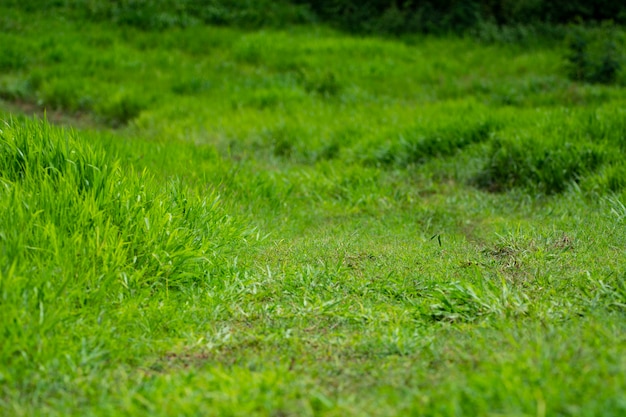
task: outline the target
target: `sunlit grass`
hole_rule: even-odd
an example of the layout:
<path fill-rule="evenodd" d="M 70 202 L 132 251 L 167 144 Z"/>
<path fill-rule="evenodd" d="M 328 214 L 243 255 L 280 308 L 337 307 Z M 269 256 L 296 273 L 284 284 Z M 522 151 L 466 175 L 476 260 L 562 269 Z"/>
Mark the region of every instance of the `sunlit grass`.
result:
<path fill-rule="evenodd" d="M 403 40 L 352 37 L 316 26 L 254 31 L 201 25 L 155 32 L 2 9 L 11 20 L 0 20 L 0 62 L 0 95 L 7 110 L 35 110 L 44 121 L 3 113 L 0 128 L 0 396 L 0 414 L 15 415 L 516 415 L 622 415 L 626 410 L 624 246 L 624 124 L 623 93 L 619 88 L 570 82 L 562 65 L 562 46 L 553 42 L 528 46 L 481 43 L 474 39 L 417 37 Z M 82 126 L 82 131 L 52 126 L 50 120 Z"/>

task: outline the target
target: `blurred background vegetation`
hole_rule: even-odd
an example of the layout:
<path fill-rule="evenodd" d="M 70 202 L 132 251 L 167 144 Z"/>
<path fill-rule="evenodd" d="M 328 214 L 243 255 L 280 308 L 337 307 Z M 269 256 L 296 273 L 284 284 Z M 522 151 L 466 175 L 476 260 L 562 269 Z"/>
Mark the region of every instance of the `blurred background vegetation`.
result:
<path fill-rule="evenodd" d="M 377 32 L 398 34 L 407 32 L 432 33 L 461 32 L 478 28 L 484 25 L 542 25 L 566 24 L 579 21 L 592 22 L 611 20 L 622 23 L 626 21 L 626 3 L 607 0 L 425 0 L 296 0 L 296 2 L 308 5 L 320 18 L 352 31 Z"/>
<path fill-rule="evenodd" d="M 46 8 L 60 10 L 98 21 L 109 21 L 145 29 L 159 29 L 175 26 L 187 26 L 199 23 L 249 26 L 278 26 L 311 22 L 324 22 L 351 32 L 392 34 L 419 33 L 460 33 L 487 27 L 518 26 L 551 27 L 583 22 L 592 23 L 610 21 L 620 24 L 626 23 L 626 3 L 612 0 L 343 0 L 114 0 L 110 1 L 88 0 L 52 0 L 46 3 Z M 4 0 L 11 6 L 32 10 L 42 9 L 42 2 L 38 0 Z"/>

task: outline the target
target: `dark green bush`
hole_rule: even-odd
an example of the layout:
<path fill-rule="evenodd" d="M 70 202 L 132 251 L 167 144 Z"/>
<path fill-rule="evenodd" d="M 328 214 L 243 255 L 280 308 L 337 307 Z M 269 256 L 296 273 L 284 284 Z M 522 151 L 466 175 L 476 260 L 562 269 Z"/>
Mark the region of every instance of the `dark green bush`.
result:
<path fill-rule="evenodd" d="M 616 82 L 623 65 L 622 42 L 616 29 L 608 24 L 599 29 L 575 27 L 571 29 L 567 42 L 568 48 L 566 58 L 566 67 L 569 78 L 575 81 L 609 84 Z"/>
<path fill-rule="evenodd" d="M 402 0 L 398 1 L 384 0 L 323 0 L 319 1 L 303 0 L 294 0 L 298 3 L 306 4 L 323 20 L 328 21 L 348 30 L 358 32 L 371 32 L 397 34 L 407 32 L 433 32 L 452 31 L 459 32 L 475 25 L 481 17 L 480 1 L 460 1 L 446 0 L 442 1 L 428 0 L 417 2 Z"/>
<path fill-rule="evenodd" d="M 379 0 L 146 0 L 118 0 L 104 1 L 82 0 L 56 0 L 46 2 L 46 10 L 62 11 L 100 21 L 107 21 L 149 30 L 183 26 L 200 23 L 254 27 L 271 26 L 308 22 L 318 19 L 351 31 L 375 33 L 396 34 L 411 32 L 431 33 L 462 32 L 487 22 L 500 26 L 547 24 L 565 24 L 577 21 L 596 22 L 611 20 L 617 23 L 626 23 L 626 3 L 610 0 Z M 32 11 L 41 10 L 41 0 L 6 0 L 4 4 Z"/>
<path fill-rule="evenodd" d="M 612 21 L 619 23 L 626 23 L 626 3 L 620 1 L 608 0 L 535 0 L 534 3 L 537 3 L 536 12 L 530 17 L 539 18 L 547 22 L 562 23 L 571 23 L 577 21 L 591 22 Z"/>
<path fill-rule="evenodd" d="M 492 22 L 498 26 L 547 23 L 552 24 L 565 24 L 580 20 L 587 22 L 596 22 L 611 20 L 620 23 L 626 22 L 626 4 L 609 0 L 433 0 L 414 1 L 410 0 L 293 0 L 297 3 L 307 5 L 322 19 L 352 31 L 387 33 L 422 32 L 434 33 L 449 32 L 461 32 L 485 22 Z"/>
<path fill-rule="evenodd" d="M 265 26 L 281 26 L 287 24 L 309 22 L 317 18 L 351 31 L 396 34 L 411 32 L 433 33 L 452 32 L 462 32 L 485 22 L 492 22 L 498 26 L 506 25 L 565 24 L 577 21 L 596 22 L 611 20 L 617 23 L 626 23 L 626 3 L 612 0 L 400 0 L 168 0 L 118 0 L 104 1 L 82 0 L 56 0 L 46 2 L 46 10 L 64 11 L 100 21 L 108 21 L 149 30 L 200 23 L 254 27 Z M 4 4 L 32 11 L 41 10 L 41 0 L 6 0 Z"/>

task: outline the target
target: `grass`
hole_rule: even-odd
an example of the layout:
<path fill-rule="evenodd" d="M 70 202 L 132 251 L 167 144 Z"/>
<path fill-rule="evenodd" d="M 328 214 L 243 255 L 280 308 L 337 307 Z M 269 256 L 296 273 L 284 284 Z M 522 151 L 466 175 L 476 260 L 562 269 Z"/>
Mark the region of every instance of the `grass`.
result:
<path fill-rule="evenodd" d="M 0 93 L 3 111 L 0 139 L 0 415 L 381 415 L 622 415 L 626 410 L 624 222 L 624 96 L 621 87 L 570 82 L 562 60 L 568 46 L 546 41 L 524 47 L 465 38 L 418 37 L 401 40 L 350 37 L 315 25 L 253 31 L 202 25 L 151 31 L 2 7 L 0 50 Z M 20 110 L 39 113 L 37 118 L 18 116 Z"/>

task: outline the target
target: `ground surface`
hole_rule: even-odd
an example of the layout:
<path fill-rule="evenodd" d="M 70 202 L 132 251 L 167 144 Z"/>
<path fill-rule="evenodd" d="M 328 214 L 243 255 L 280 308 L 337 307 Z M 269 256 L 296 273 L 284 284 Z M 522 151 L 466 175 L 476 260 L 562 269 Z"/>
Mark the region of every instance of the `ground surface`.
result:
<path fill-rule="evenodd" d="M 404 41 L 353 37 L 317 27 L 251 31 L 206 26 L 150 31 L 2 8 L 0 15 L 0 92 L 3 110 L 0 140 L 0 414 L 16 416 L 49 415 L 398 415 L 617 416 L 626 414 L 625 164 L 626 98 L 621 87 L 571 83 L 564 74 L 562 43 L 529 39 L 525 44 L 486 43 L 472 38 L 411 38 Z M 48 122 L 17 116 L 26 112 Z"/>

